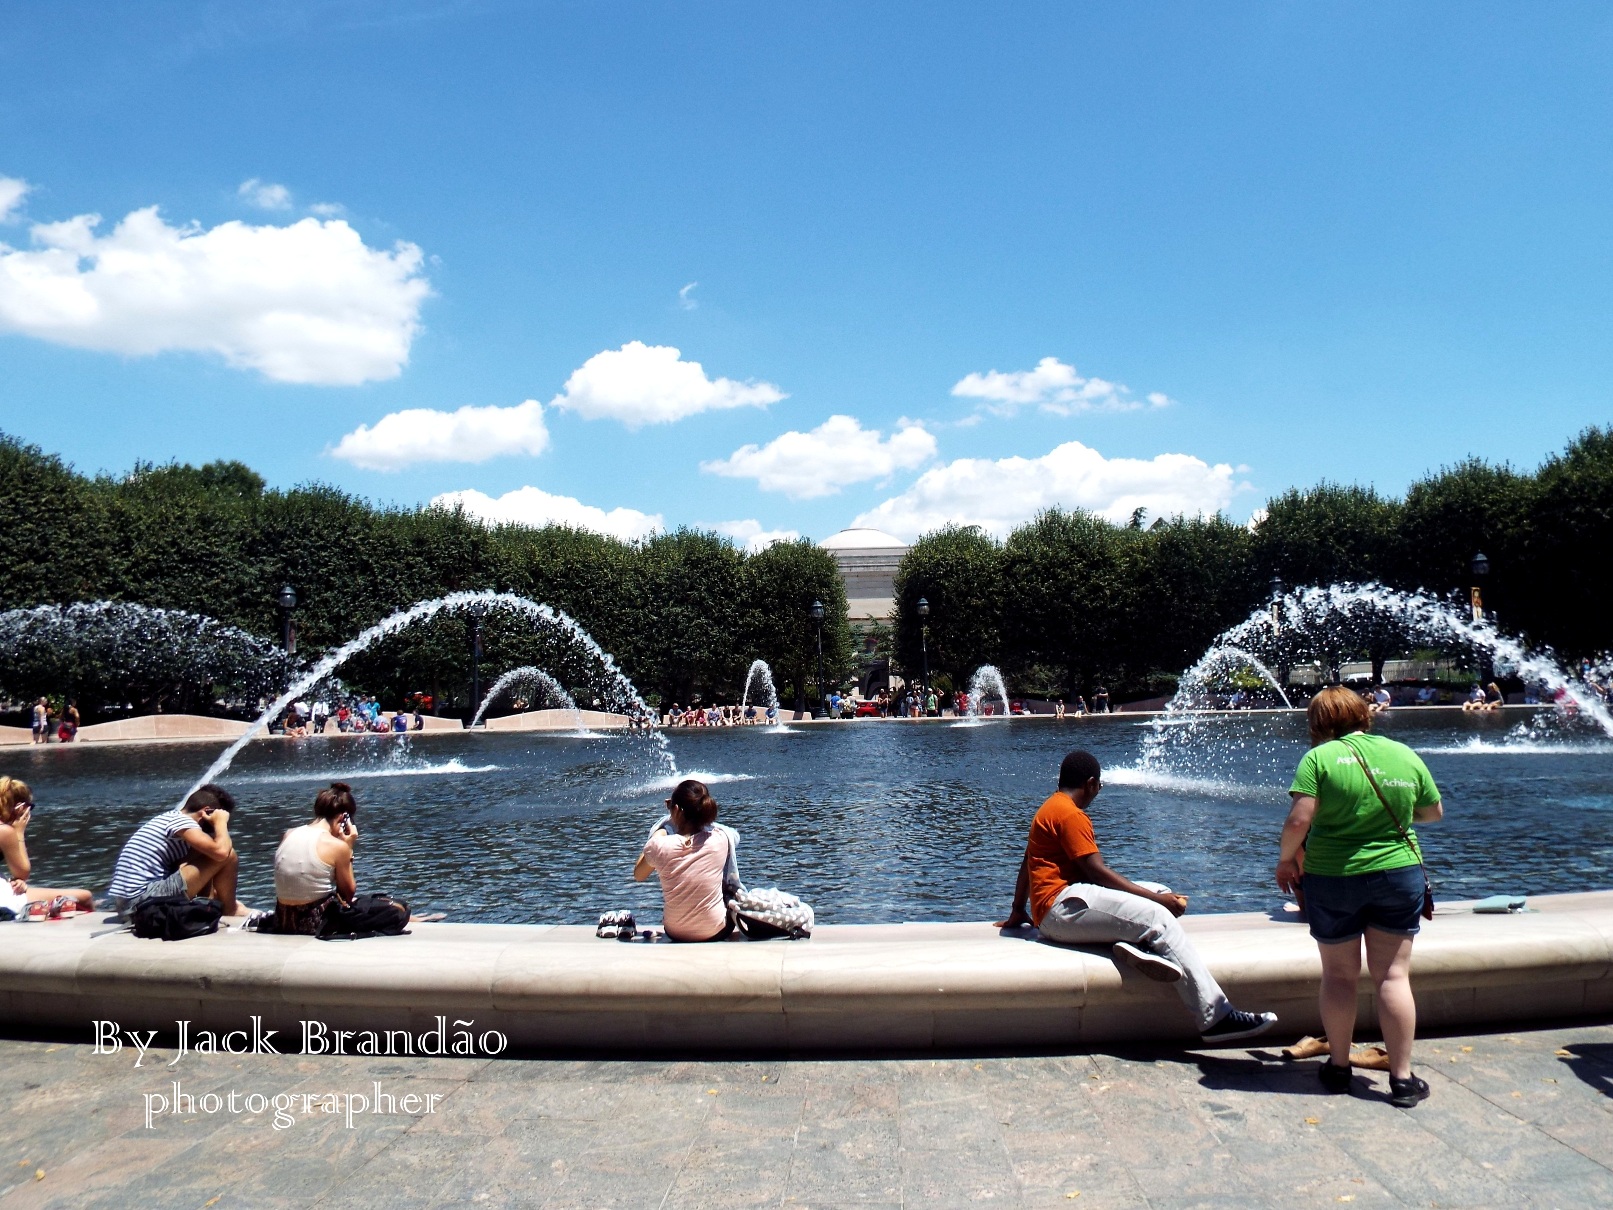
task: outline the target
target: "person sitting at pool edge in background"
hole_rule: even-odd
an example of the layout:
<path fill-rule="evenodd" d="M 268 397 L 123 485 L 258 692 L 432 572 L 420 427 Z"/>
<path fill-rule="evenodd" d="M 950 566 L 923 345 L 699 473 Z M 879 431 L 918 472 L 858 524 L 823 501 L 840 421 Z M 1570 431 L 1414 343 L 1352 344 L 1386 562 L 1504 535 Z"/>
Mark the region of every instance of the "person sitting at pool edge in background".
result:
<path fill-rule="evenodd" d="M 80 911 L 91 911 L 94 905 L 92 892 L 81 888 L 60 889 L 28 885 L 27 880 L 33 871 L 25 840 L 25 832 L 32 815 L 33 802 L 30 788 L 25 782 L 6 776 L 0 776 L 0 854 L 4 859 L 8 875 L 11 895 L 20 898 L 13 901 L 22 904 L 51 901 L 63 896 L 76 902 Z"/>
<path fill-rule="evenodd" d="M 669 817 L 655 827 L 633 869 L 634 881 L 645 881 L 653 871 L 660 876 L 664 902 L 663 926 L 669 939 L 681 942 L 725 941 L 735 927 L 727 908 L 727 897 L 738 890 L 737 868 L 733 860 L 737 832 L 715 823 L 719 807 L 704 783 L 691 779 L 680 782 L 666 802 Z M 732 868 L 732 887 L 724 874 Z"/>
<path fill-rule="evenodd" d="M 1101 766 L 1094 755 L 1080 750 L 1069 753 L 1061 764 L 1057 791 L 1042 804 L 1031 823 L 1029 839 L 1017 876 L 1012 911 L 998 928 L 1018 928 L 1033 923 L 1047 940 L 1070 945 L 1111 945 L 1114 956 L 1154 981 L 1175 983 L 1205 1042 L 1229 1042 L 1263 1034 L 1277 1022 L 1275 1013 L 1245 1013 L 1232 1005 L 1176 919 L 1186 912 L 1187 900 L 1156 884 L 1138 884 L 1109 869 L 1101 858 L 1087 809 L 1101 791 Z M 1028 896 L 1031 914 L 1024 911 Z"/>
<path fill-rule="evenodd" d="M 274 856 L 274 873 L 276 896 L 273 932 L 288 934 L 320 935 L 326 912 L 339 901 L 350 903 L 358 892 L 352 857 L 359 834 L 354 821 L 358 805 L 347 783 L 335 782 L 315 796 L 313 821 L 286 831 Z"/>
<path fill-rule="evenodd" d="M 147 899 L 176 894 L 217 899 L 225 916 L 245 915 L 247 911 L 235 898 L 238 858 L 227 827 L 236 802 L 224 788 L 209 783 L 192 793 L 181 808 L 160 813 L 141 824 L 121 850 L 109 890 L 120 919 L 127 919 L 132 910 Z"/>

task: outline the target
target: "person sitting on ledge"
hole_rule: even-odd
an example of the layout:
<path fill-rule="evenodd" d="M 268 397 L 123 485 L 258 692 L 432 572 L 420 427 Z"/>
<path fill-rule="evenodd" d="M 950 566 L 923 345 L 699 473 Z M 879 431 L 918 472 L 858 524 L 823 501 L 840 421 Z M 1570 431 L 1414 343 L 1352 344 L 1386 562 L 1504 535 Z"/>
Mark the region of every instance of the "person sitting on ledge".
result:
<path fill-rule="evenodd" d="M 1476 682 L 1471 688 L 1467 699 L 1463 702 L 1462 709 L 1466 712 L 1482 711 L 1486 709 L 1484 689 Z"/>
<path fill-rule="evenodd" d="M 339 900 L 350 903 L 358 892 L 352 858 L 359 833 L 354 822 L 358 805 L 347 783 L 335 782 L 315 796 L 313 821 L 286 831 L 274 856 L 276 903 L 273 926 L 274 933 L 320 935 L 326 912 Z"/>
<path fill-rule="evenodd" d="M 668 817 L 656 825 L 634 867 L 634 881 L 645 881 L 653 871 L 660 876 L 664 902 L 663 926 L 669 939 L 678 942 L 726 941 L 735 926 L 725 904 L 729 895 L 739 890 L 735 855 L 738 833 L 716 822 L 719 807 L 704 783 L 691 779 L 680 782 L 666 802 Z"/>
<path fill-rule="evenodd" d="M 119 919 L 127 919 L 132 910 L 147 899 L 174 894 L 213 898 L 221 902 L 224 916 L 246 915 L 247 909 L 235 900 L 238 858 L 227 827 L 235 805 L 233 797 L 223 788 L 210 783 L 191 793 L 182 808 L 161 813 L 144 822 L 120 851 L 110 889 Z"/>
<path fill-rule="evenodd" d="M 80 911 L 91 911 L 94 905 L 92 892 L 81 888 L 61 889 L 29 885 L 27 881 L 33 870 L 25 841 L 25 832 L 32 815 L 33 802 L 30 788 L 25 782 L 6 776 L 0 776 L 0 854 L 4 859 L 10 881 L 9 888 L 13 912 L 20 915 L 27 903 L 42 902 L 48 903 L 61 897 L 75 901 Z M 7 898 L 0 887 L 0 900 Z"/>
<path fill-rule="evenodd" d="M 1033 922 L 1047 940 L 1063 944 L 1110 946 L 1114 956 L 1154 981 L 1175 983 L 1205 1042 L 1220 1043 L 1249 1038 L 1268 1031 L 1278 1020 L 1274 1012 L 1252 1013 L 1235 1009 L 1176 920 L 1186 911 L 1187 899 L 1158 884 L 1134 882 L 1105 866 L 1086 810 L 1101 791 L 1101 766 L 1094 755 L 1080 750 L 1069 753 L 1060 766 L 1058 790 L 1041 805 L 1033 820 L 1026 852 L 1018 870 L 1012 910 L 998 928 L 1020 928 Z M 1024 910 L 1029 896 L 1030 915 Z"/>

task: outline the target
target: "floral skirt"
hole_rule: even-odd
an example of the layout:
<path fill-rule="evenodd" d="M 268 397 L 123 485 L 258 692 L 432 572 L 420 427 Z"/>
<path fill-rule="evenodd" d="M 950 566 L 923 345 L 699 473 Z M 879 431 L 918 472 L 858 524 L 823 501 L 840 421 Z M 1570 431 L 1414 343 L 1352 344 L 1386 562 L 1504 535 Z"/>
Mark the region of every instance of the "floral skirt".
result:
<path fill-rule="evenodd" d="M 322 930 L 325 914 L 338 900 L 336 895 L 332 893 L 309 903 L 293 905 L 277 902 L 274 915 L 273 932 L 281 934 L 319 935 Z"/>

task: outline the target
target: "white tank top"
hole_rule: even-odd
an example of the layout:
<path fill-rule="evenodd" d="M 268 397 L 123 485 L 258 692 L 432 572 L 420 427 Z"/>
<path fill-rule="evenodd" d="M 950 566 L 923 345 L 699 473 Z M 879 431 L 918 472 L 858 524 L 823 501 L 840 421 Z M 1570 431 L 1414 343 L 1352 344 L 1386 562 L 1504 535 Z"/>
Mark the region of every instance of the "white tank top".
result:
<path fill-rule="evenodd" d="M 319 858 L 318 840 L 327 834 L 311 825 L 304 825 L 287 831 L 276 852 L 274 865 L 276 897 L 279 902 L 290 904 L 309 903 L 334 891 L 333 866 Z"/>

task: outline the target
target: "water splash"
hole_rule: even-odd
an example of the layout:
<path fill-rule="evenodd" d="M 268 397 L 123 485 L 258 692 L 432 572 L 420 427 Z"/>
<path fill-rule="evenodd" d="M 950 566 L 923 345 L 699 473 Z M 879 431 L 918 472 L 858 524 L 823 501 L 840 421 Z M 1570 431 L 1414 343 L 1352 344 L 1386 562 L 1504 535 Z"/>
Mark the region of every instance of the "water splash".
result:
<path fill-rule="evenodd" d="M 582 723 L 581 712 L 573 698 L 550 673 L 536 666 L 526 665 L 511 670 L 503 674 L 489 690 L 468 726 L 474 728 L 480 725 L 489 706 L 510 686 L 521 683 L 536 683 L 549 699 L 560 703 L 559 708 L 571 713 L 576 730 L 581 733 L 590 734 Z"/>
<path fill-rule="evenodd" d="M 769 729 L 781 733 L 790 731 L 782 722 L 782 711 L 770 666 L 764 659 L 758 658 L 752 662 L 747 672 L 740 707 L 740 716 L 743 720 L 745 710 L 749 705 L 752 688 L 759 677 L 766 697 L 760 698 L 771 711 L 774 722 Z"/>
<path fill-rule="evenodd" d="M 968 691 L 967 725 L 979 725 L 983 718 L 995 716 L 981 714 L 982 703 L 989 697 L 994 697 L 1002 702 L 1002 717 L 1006 718 L 1012 715 L 1005 682 L 1000 670 L 994 665 L 986 664 L 977 669 L 971 678 Z"/>
<path fill-rule="evenodd" d="M 614 660 L 575 620 L 547 605 L 517 595 L 490 591 L 461 592 L 421 602 L 388 617 L 328 654 L 291 684 L 230 747 L 226 749 L 184 795 L 219 777 L 251 739 L 272 719 L 278 717 L 306 690 L 376 642 L 441 613 L 472 609 L 508 609 L 580 646 L 601 669 L 606 704 L 631 717 L 654 717 L 652 712 L 628 677 L 618 669 Z M 658 748 L 657 757 L 669 775 L 677 773 L 677 766 L 666 738 L 657 730 L 648 732 Z"/>
<path fill-rule="evenodd" d="M 1178 691 L 1167 706 L 1167 713 L 1206 708 L 1211 705 L 1210 687 L 1219 674 L 1251 669 L 1276 691 L 1285 707 L 1292 709 L 1292 703 L 1277 677 L 1267 665 L 1249 651 L 1228 643 L 1216 643 L 1178 679 Z"/>
<path fill-rule="evenodd" d="M 0 689 L 19 700 L 33 695 L 40 684 L 69 685 L 101 693 L 108 701 L 123 702 L 133 695 L 151 702 L 189 686 L 231 693 L 253 701 L 283 682 L 289 659 L 276 644 L 205 615 L 124 602 L 100 601 L 9 610 L 0 614 Z"/>
<path fill-rule="evenodd" d="M 1564 669 L 1548 651 L 1527 649 L 1522 643 L 1426 594 L 1405 592 L 1370 583 L 1312 587 L 1290 592 L 1223 633 L 1197 663 L 1183 675 L 1178 691 L 1145 740 L 1136 768 L 1149 776 L 1214 771 L 1216 780 L 1247 782 L 1252 768 L 1261 782 L 1280 783 L 1286 776 L 1285 759 L 1303 752 L 1304 732 L 1291 715 L 1266 715 L 1227 729 L 1224 716 L 1205 715 L 1200 706 L 1206 678 L 1220 660 L 1241 659 L 1270 679 L 1269 664 L 1290 665 L 1315 658 L 1331 669 L 1361 651 L 1426 647 L 1488 657 L 1497 670 L 1545 686 L 1578 716 L 1613 738 L 1613 718 L 1598 694 Z"/>

